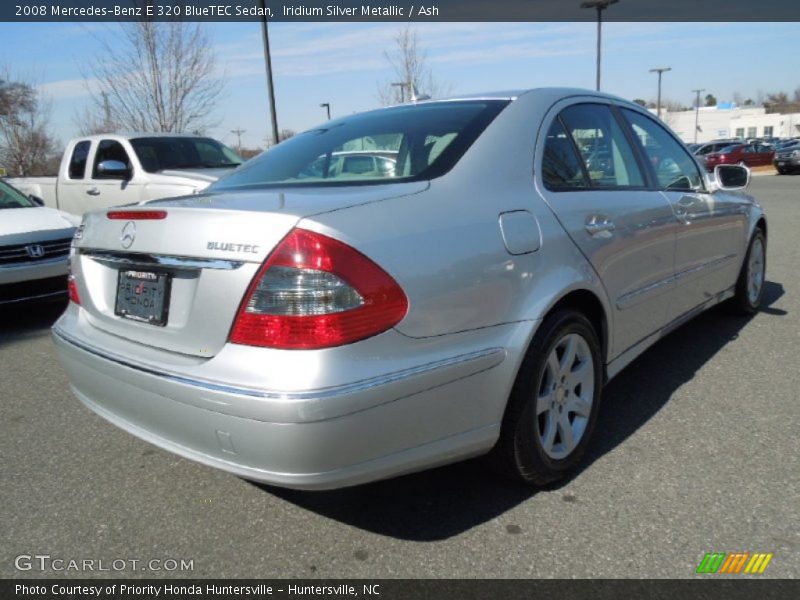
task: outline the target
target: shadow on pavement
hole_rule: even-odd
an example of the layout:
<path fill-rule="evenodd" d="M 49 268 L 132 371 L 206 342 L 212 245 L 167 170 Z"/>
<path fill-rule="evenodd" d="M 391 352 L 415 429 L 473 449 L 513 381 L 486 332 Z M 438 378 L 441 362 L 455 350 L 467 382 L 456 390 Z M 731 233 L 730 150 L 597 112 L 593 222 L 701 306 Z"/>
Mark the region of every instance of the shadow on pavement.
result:
<path fill-rule="evenodd" d="M 303 492 L 256 484 L 260 488 L 300 507 L 358 528 L 394 538 L 417 541 L 434 541 L 448 538 L 501 515 L 534 495 L 536 490 L 498 478 L 477 459 L 414 474 L 346 489 L 321 492 Z M 725 314 L 724 306 L 706 312 L 666 337 L 636 360 L 635 367 L 626 369 L 608 385 L 592 441 L 577 473 L 547 489 L 557 490 L 623 442 L 641 427 L 667 403 L 675 390 L 688 381 L 726 344 L 737 337 L 750 318 Z M 783 285 L 767 281 L 762 313 L 781 317 L 787 312 L 770 307 L 784 294 Z M 572 498 L 565 494 L 564 501 Z"/>
<path fill-rule="evenodd" d="M 67 305 L 67 299 L 56 302 L 32 302 L 20 303 L 20 305 L 0 306 L 0 346 L 27 339 L 37 338 L 48 335 L 51 327 L 64 311 Z"/>

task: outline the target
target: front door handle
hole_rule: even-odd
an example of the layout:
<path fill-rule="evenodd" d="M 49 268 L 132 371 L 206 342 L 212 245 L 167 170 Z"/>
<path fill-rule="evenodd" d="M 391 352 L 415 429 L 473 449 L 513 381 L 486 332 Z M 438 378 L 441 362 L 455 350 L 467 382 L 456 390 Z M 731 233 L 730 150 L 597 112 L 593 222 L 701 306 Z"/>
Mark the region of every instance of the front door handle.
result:
<path fill-rule="evenodd" d="M 588 233 L 593 236 L 603 235 L 608 237 L 615 229 L 615 224 L 606 217 L 594 216 L 586 223 L 585 228 Z"/>
<path fill-rule="evenodd" d="M 93 196 L 97 196 L 101 194 L 100 190 L 96 187 L 95 187 L 88 189 L 86 192 L 87 194 Z"/>
<path fill-rule="evenodd" d="M 684 224 L 689 224 L 694 216 L 694 209 L 697 201 L 696 199 L 688 196 L 684 196 L 677 202 L 675 214 L 677 219 Z"/>

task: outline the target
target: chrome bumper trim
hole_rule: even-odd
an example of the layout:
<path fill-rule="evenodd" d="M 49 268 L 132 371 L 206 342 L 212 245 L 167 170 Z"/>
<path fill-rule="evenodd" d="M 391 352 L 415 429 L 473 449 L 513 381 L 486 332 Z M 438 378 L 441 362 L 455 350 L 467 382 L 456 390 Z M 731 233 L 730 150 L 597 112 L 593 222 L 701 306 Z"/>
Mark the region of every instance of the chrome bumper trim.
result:
<path fill-rule="evenodd" d="M 74 338 L 55 326 L 51 333 L 62 341 L 86 352 L 128 368 L 173 382 L 210 391 L 269 400 L 296 401 L 304 401 L 326 399 L 345 396 L 383 386 L 417 376 L 428 374 L 434 371 L 468 363 L 481 361 L 485 363 L 477 372 L 489 369 L 499 364 L 505 359 L 506 353 L 504 349 L 495 347 L 468 353 L 343 385 L 304 391 L 277 391 L 233 386 L 160 371 L 144 365 L 134 363 L 121 357 L 111 355 Z"/>
<path fill-rule="evenodd" d="M 100 250 L 82 250 L 81 255 L 103 263 L 118 266 L 153 267 L 151 266 L 196 270 L 205 269 L 232 270 L 240 268 L 245 262 L 220 259 L 209 259 L 141 253 L 128 253 Z"/>

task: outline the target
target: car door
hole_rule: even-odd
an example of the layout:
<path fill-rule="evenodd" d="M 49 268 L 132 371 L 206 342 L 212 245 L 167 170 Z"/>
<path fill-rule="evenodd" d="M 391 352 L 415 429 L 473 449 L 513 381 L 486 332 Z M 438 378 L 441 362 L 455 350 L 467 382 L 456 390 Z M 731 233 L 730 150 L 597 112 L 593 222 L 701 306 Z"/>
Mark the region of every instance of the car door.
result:
<path fill-rule="evenodd" d="M 648 186 L 646 171 L 617 117 L 608 105 L 592 102 L 572 104 L 558 103 L 545 119 L 543 131 L 547 132 L 543 147 L 540 192 L 579 249 L 594 268 L 602 282 L 614 311 L 610 318 L 614 327 L 609 358 L 614 358 L 664 325 L 673 277 L 676 223 L 671 206 L 665 197 Z"/>
<path fill-rule="evenodd" d="M 103 139 L 98 144 L 87 177 L 85 190 L 79 206 L 82 212 L 95 209 L 137 202 L 141 199 L 142 185 L 137 182 L 135 167 L 127 151 L 120 141 L 112 139 Z M 128 171 L 125 175 L 109 174 L 102 173 L 99 165 L 106 161 L 118 161 L 128 166 Z"/>
<path fill-rule="evenodd" d="M 696 163 L 678 140 L 656 120 L 640 112 L 622 108 L 621 113 L 630 126 L 641 151 L 645 153 L 658 189 L 670 203 L 678 223 L 675 258 L 675 284 L 672 301 L 668 305 L 668 317 L 675 319 L 695 308 L 729 287 L 735 280 L 747 225 L 742 204 L 737 201 L 735 196 L 722 193 L 712 194 L 706 188 L 704 179 Z"/>
<path fill-rule="evenodd" d="M 87 187 L 87 165 L 90 164 L 92 142 L 88 140 L 78 140 L 69 148 L 65 151 L 69 158 L 61 168 L 57 183 L 57 200 L 59 209 L 78 215 L 83 213 L 83 200 L 86 194 Z"/>

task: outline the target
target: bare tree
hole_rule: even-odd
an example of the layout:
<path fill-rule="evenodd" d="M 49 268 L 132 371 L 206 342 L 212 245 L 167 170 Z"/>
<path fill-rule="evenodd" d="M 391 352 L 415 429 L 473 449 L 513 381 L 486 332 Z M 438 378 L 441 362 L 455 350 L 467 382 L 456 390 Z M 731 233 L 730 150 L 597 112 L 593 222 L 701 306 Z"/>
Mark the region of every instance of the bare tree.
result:
<path fill-rule="evenodd" d="M 121 24 L 121 35 L 113 40 L 101 40 L 101 50 L 88 69 L 92 78 L 89 90 L 92 94 L 94 118 L 88 122 L 101 126 L 144 131 L 176 132 L 201 131 L 213 125 L 211 115 L 221 94 L 223 83 L 215 74 L 215 61 L 208 34 L 201 24 L 175 21 L 157 22 L 144 20 Z"/>
<path fill-rule="evenodd" d="M 82 111 L 76 112 L 73 122 L 77 129 L 80 135 L 85 136 L 106 133 L 110 133 L 119 131 L 123 129 L 114 117 L 109 100 L 107 92 L 100 92 L 100 97 L 102 101 L 102 110 L 98 110 L 99 107 L 93 105 L 84 107 Z"/>
<path fill-rule="evenodd" d="M 0 78 L 0 166 L 4 167 L 9 174 L 21 176 L 42 175 L 48 171 L 48 160 L 55 150 L 55 142 L 48 132 L 49 104 L 43 100 L 34 86 L 29 83 L 13 81 L 8 72 Z"/>
<path fill-rule="evenodd" d="M 394 73 L 392 80 L 378 85 L 377 97 L 382 106 L 397 104 L 410 99 L 412 95 L 422 94 L 435 97 L 447 94 L 450 89 L 449 85 L 443 84 L 434 79 L 432 72 L 427 63 L 427 51 L 420 48 L 416 32 L 412 30 L 410 26 L 405 26 L 393 39 L 395 46 L 391 52 L 384 51 L 384 57 L 391 67 Z"/>

